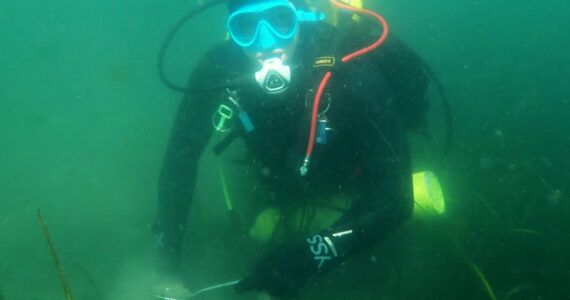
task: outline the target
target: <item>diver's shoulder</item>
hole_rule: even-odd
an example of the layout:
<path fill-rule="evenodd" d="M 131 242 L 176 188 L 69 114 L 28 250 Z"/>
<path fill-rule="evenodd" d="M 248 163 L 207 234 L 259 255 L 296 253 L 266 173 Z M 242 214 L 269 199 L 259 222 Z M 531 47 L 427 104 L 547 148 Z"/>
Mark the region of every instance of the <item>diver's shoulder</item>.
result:
<path fill-rule="evenodd" d="M 212 81 L 218 83 L 222 80 L 226 80 L 229 74 L 239 70 L 244 63 L 246 59 L 244 55 L 236 45 L 230 41 L 222 41 L 213 46 L 199 58 L 192 72 L 192 81 L 202 84 L 211 83 Z"/>
<path fill-rule="evenodd" d="M 229 66 L 242 63 L 245 59 L 245 57 L 236 44 L 229 40 L 225 40 L 218 43 L 213 46 L 202 56 L 200 60 L 200 64 L 207 63 L 211 68 L 211 64 L 223 64 Z"/>

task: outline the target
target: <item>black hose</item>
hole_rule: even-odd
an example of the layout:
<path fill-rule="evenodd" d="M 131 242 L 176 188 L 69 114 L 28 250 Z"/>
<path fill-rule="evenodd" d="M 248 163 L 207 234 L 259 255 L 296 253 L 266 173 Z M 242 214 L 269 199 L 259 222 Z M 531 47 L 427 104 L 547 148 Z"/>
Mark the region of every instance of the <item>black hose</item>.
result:
<path fill-rule="evenodd" d="M 447 156 L 451 147 L 452 138 L 453 134 L 453 126 L 452 113 L 448 98 L 444 88 L 439 79 L 435 74 L 431 68 L 426 62 L 422 60 L 424 69 L 431 78 L 435 85 L 440 95 L 442 102 L 444 110 L 447 132 L 446 130 L 445 144 L 443 153 L 443 157 Z"/>
<path fill-rule="evenodd" d="M 168 79 L 164 71 L 164 60 L 165 54 L 171 42 L 174 37 L 185 23 L 197 15 L 210 8 L 225 2 L 228 0 L 215 0 L 198 7 L 190 12 L 179 20 L 172 28 L 167 35 L 167 36 L 160 49 L 158 59 L 158 74 L 161 80 L 165 85 L 174 90 L 185 93 L 201 92 L 217 90 L 226 88 L 226 86 L 220 86 L 204 89 L 193 89 L 187 88 L 183 86 L 175 84 Z"/>

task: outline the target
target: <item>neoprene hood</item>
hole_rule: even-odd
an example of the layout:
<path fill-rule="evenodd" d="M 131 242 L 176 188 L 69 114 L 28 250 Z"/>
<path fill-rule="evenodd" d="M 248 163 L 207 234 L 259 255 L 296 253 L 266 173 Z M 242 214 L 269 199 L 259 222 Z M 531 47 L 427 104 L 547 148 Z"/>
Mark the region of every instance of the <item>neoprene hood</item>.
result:
<path fill-rule="evenodd" d="M 264 2 L 264 0 L 229 0 L 228 3 L 228 10 L 230 14 L 237 10 L 238 9 L 246 5 L 255 3 L 260 2 Z"/>
<path fill-rule="evenodd" d="M 233 13 L 233 12 L 242 7 L 250 4 L 264 2 L 269 1 L 267 0 L 228 0 L 228 8 L 229 14 Z M 290 2 L 297 6 L 300 1 L 290 0 Z"/>

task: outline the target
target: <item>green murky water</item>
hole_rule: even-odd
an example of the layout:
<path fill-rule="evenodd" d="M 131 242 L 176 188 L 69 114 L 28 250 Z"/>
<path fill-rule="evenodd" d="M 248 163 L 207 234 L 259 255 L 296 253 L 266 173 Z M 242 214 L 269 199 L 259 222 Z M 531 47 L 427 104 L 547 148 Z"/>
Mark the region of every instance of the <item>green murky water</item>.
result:
<path fill-rule="evenodd" d="M 303 299 L 517 299 L 562 299 L 570 296 L 570 203 L 568 150 L 570 146 L 570 23 L 566 14 L 570 11 L 570 1 L 406 1 L 384 0 L 367 5 L 385 16 L 391 28 L 429 63 L 445 87 L 454 112 L 454 134 L 452 149 L 444 161 L 439 159 L 438 138 L 413 137 L 416 168 L 429 168 L 440 176 L 448 202 L 446 215 L 433 220 L 412 220 L 384 243 L 364 253 L 308 287 Z M 156 58 L 162 40 L 175 21 L 196 5 L 195 1 L 76 1 L 0 0 L 0 292 L 4 299 L 65 299 L 35 212 L 40 208 L 64 267 L 75 299 L 147 299 L 153 278 L 149 268 L 153 238 L 149 227 L 155 211 L 157 177 L 180 95 L 161 85 L 156 74 Z M 240 277 L 240 265 L 246 263 L 224 243 L 228 224 L 211 154 L 205 154 L 183 262 L 194 290 Z M 170 77 L 184 83 L 196 59 L 215 43 L 224 39 L 225 8 L 218 7 L 201 15 L 184 28 L 169 50 L 166 66 Z M 203 295 L 203 299 L 247 299 L 252 295 L 237 297 L 230 289 Z M 437 133 L 442 121 L 437 100 L 428 119 Z M 229 170 L 228 178 L 239 177 L 239 170 Z M 240 191 L 240 184 L 234 184 L 232 191 Z"/>

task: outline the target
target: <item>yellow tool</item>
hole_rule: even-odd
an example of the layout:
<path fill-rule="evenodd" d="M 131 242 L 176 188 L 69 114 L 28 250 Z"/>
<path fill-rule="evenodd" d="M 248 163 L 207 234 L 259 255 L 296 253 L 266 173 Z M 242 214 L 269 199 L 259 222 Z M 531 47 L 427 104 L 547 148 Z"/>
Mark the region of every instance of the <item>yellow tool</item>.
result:
<path fill-rule="evenodd" d="M 414 217 L 425 217 L 441 215 L 445 212 L 445 201 L 441 186 L 438 179 L 432 171 L 421 171 L 413 174 L 414 213 Z"/>

